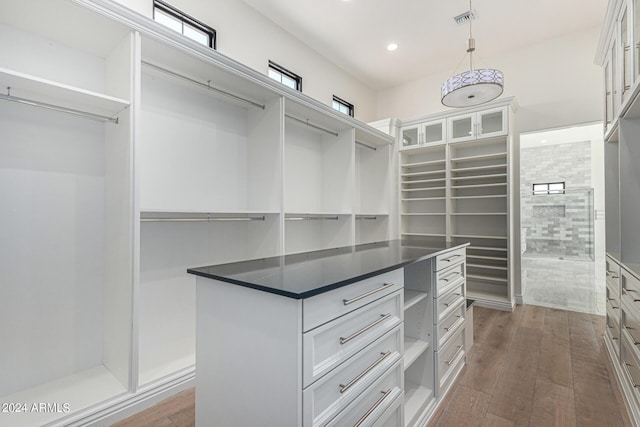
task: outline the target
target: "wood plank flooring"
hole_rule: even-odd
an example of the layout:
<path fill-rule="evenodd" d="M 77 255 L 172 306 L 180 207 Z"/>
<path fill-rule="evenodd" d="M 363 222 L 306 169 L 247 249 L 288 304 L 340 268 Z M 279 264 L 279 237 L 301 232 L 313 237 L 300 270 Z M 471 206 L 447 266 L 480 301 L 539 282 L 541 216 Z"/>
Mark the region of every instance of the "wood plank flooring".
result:
<path fill-rule="evenodd" d="M 556 426 L 569 427 L 632 426 L 629 420 L 607 360 L 603 341 L 604 317 L 529 305 L 517 307 L 513 313 L 474 307 L 474 346 L 468 358 L 468 364 L 428 426 L 435 427 L 455 426 L 460 427 L 474 426 L 485 427 L 518 426 Z M 114 425 L 114 427 L 188 427 L 195 425 L 194 390 L 190 389 Z"/>

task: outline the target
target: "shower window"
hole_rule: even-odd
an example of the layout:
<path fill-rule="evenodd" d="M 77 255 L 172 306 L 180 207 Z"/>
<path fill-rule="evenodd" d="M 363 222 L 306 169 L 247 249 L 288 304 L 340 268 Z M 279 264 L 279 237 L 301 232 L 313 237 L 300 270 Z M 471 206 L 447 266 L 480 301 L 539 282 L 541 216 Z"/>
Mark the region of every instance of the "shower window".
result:
<path fill-rule="evenodd" d="M 562 194 L 565 194 L 565 182 L 556 182 L 552 183 L 539 183 L 533 184 L 533 194 L 536 195 Z"/>

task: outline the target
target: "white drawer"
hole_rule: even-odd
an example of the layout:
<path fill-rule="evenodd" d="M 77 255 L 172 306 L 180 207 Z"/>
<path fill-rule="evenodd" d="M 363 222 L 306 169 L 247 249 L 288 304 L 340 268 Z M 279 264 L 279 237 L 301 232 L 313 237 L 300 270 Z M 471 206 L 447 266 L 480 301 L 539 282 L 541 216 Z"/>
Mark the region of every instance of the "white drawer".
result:
<path fill-rule="evenodd" d="M 447 293 L 452 289 L 460 285 L 465 279 L 465 262 L 462 262 L 443 270 L 436 272 L 436 279 L 434 297 L 439 297 Z"/>
<path fill-rule="evenodd" d="M 633 274 L 629 272 L 624 268 L 622 268 L 620 277 L 621 283 L 621 293 L 622 299 L 625 299 L 629 301 L 634 309 L 640 314 L 640 281 Z"/>
<path fill-rule="evenodd" d="M 365 305 L 397 290 L 403 288 L 404 280 L 403 269 L 398 269 L 367 279 L 303 300 L 303 332 L 308 331 Z"/>
<path fill-rule="evenodd" d="M 626 375 L 626 379 L 629 384 L 632 391 L 632 396 L 628 396 L 635 400 L 637 406 L 640 404 L 640 359 L 636 347 L 631 341 L 632 339 L 629 335 L 626 330 L 622 333 L 621 342 L 621 347 L 620 354 L 622 367 Z"/>
<path fill-rule="evenodd" d="M 458 304 L 442 321 L 437 324 L 436 347 L 436 351 L 446 345 L 447 341 L 456 333 L 459 328 L 463 326 L 465 321 L 466 307 L 465 301 L 461 300 Z"/>
<path fill-rule="evenodd" d="M 437 298 L 435 302 L 436 308 L 434 311 L 434 323 L 437 323 L 441 321 L 455 309 L 457 305 L 466 301 L 465 288 L 465 281 L 461 281 L 448 292 Z"/>
<path fill-rule="evenodd" d="M 437 272 L 443 269 L 462 262 L 465 260 L 466 252 L 466 247 L 456 249 L 436 256 L 436 264 L 435 266 Z"/>
<path fill-rule="evenodd" d="M 379 426 L 378 422 L 381 418 L 387 411 L 388 409 L 396 404 L 398 400 L 402 398 L 404 377 L 401 360 L 400 360 L 355 400 L 326 425 L 329 427 L 340 427 L 347 426 L 368 427 Z"/>
<path fill-rule="evenodd" d="M 606 256 L 605 261 L 605 266 L 606 280 L 607 284 L 611 284 L 613 289 L 617 289 L 618 285 L 619 285 L 620 267 L 618 263 L 612 259 Z"/>
<path fill-rule="evenodd" d="M 403 321 L 404 309 L 403 311 L 402 291 L 397 291 L 371 303 L 364 307 L 303 334 L 303 387 L 307 387 L 321 377 L 380 337 Z"/>
<path fill-rule="evenodd" d="M 439 350 L 435 352 L 438 377 L 438 383 L 441 389 L 450 375 L 454 373 L 452 368 L 456 366 L 460 359 L 464 359 L 465 355 L 464 346 L 464 328 L 459 328 L 451 339 Z"/>
<path fill-rule="evenodd" d="M 403 396 L 401 393 L 396 399 L 385 411 L 373 425 L 372 427 L 404 427 L 404 417 L 403 400 Z"/>
<path fill-rule="evenodd" d="M 334 417 L 402 357 L 403 339 L 403 332 L 402 323 L 375 342 L 355 355 L 330 373 L 317 381 L 303 391 L 303 426 L 321 426 Z"/>
<path fill-rule="evenodd" d="M 620 304 L 620 291 L 618 285 L 619 284 L 614 284 L 607 280 L 606 285 L 606 299 L 607 303 L 611 302 L 614 306 Z"/>
<path fill-rule="evenodd" d="M 465 364 L 465 357 L 461 357 L 454 360 L 447 373 L 446 377 L 440 381 L 437 392 L 437 397 L 440 399 L 448 392 L 452 385 L 455 381 Z"/>

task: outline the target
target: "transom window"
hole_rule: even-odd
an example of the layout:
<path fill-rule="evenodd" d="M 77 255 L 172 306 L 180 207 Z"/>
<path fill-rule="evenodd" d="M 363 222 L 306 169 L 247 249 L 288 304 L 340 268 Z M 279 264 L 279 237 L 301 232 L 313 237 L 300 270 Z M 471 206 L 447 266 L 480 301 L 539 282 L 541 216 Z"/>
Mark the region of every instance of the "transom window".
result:
<path fill-rule="evenodd" d="M 533 194 L 536 195 L 561 194 L 565 194 L 565 182 L 556 182 L 552 183 L 539 183 L 533 184 Z"/>
<path fill-rule="evenodd" d="M 161 0 L 154 0 L 153 7 L 153 19 L 157 22 L 173 30 L 178 32 L 191 39 L 206 46 L 216 49 L 216 31 L 212 28 Z"/>
<path fill-rule="evenodd" d="M 268 67 L 268 76 L 277 81 L 278 81 L 286 86 L 298 91 L 302 92 L 302 77 L 283 67 L 269 60 Z"/>
<path fill-rule="evenodd" d="M 334 95 L 333 96 L 332 107 L 336 110 L 337 110 L 352 117 L 354 116 L 354 105 Z"/>

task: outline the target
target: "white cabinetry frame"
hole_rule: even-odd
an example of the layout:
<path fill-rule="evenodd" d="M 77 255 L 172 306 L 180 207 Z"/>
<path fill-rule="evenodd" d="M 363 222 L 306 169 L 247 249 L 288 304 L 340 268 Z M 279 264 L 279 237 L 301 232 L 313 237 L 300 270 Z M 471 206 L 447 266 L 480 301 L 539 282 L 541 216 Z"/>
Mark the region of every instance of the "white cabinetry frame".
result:
<path fill-rule="evenodd" d="M 514 124 L 517 105 L 514 98 L 506 98 L 483 106 L 455 113 L 447 112 L 414 119 L 400 124 L 401 136 L 405 130 L 423 129 L 428 124 L 440 121 L 447 124 L 446 139 L 440 143 L 400 147 L 399 176 L 400 236 L 410 239 L 431 239 L 456 243 L 470 242 L 467 252 L 467 294 L 480 305 L 511 311 L 515 305 L 514 286 L 514 224 L 512 208 L 515 197 L 519 197 L 513 175 L 513 166 L 519 154 L 514 148 Z"/>

